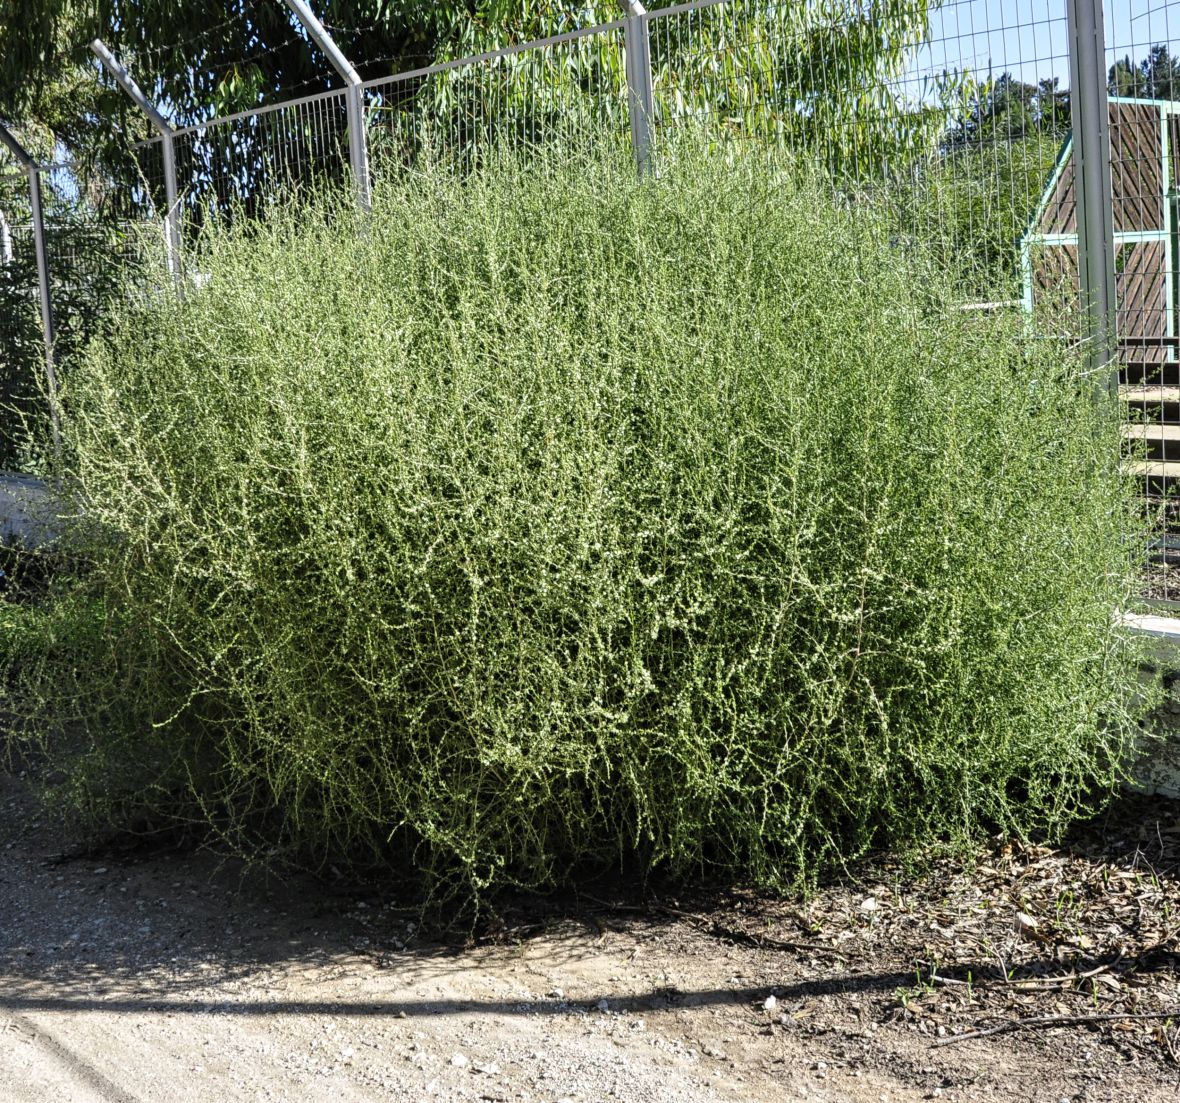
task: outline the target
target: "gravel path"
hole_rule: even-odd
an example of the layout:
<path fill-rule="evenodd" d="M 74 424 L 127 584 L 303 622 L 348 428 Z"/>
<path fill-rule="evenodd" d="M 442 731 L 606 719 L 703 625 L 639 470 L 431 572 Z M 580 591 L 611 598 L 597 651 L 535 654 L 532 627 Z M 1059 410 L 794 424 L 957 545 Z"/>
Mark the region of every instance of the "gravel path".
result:
<path fill-rule="evenodd" d="M 25 779 L 0 774 L 0 1096 L 8 1103 L 41 1101 L 444 1100 L 598 1103 L 771 1103 L 898 1103 L 911 1100 L 1150 1101 L 1177 1099 L 1177 1068 L 1162 1046 L 1144 1048 L 1144 1032 L 1096 1031 L 1083 1026 L 935 1046 L 940 1036 L 975 1025 L 939 1005 L 949 990 L 915 983 L 914 964 L 931 922 L 952 923 L 959 888 L 948 882 L 914 890 L 877 888 L 868 909 L 864 887 L 827 890 L 806 907 L 739 902 L 707 914 L 670 904 L 645 911 L 620 907 L 583 910 L 536 904 L 507 910 L 496 939 L 460 950 L 421 940 L 411 917 L 384 899 L 332 896 L 320 885 L 266 881 L 206 854 L 123 848 L 81 854 L 32 800 Z M 1174 955 L 1148 976 L 1161 999 L 1180 994 Z M 831 953 L 785 942 L 805 922 Z M 1028 886 L 1037 867 L 1016 856 L 1011 883 Z M 986 1011 L 987 987 L 979 971 L 981 996 L 963 1015 Z"/>

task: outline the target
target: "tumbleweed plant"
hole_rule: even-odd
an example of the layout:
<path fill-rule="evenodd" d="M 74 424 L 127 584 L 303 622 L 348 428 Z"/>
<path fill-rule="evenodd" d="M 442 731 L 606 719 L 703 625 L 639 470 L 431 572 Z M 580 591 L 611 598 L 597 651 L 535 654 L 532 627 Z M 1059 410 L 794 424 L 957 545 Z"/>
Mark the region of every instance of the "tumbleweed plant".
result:
<path fill-rule="evenodd" d="M 563 153 L 496 165 L 462 178 L 439 167 L 388 174 L 363 225 L 341 199 L 287 204 L 261 222 L 209 228 L 189 262 L 206 277 L 182 299 L 140 287 L 73 371 L 65 398 L 68 480 L 88 526 L 73 537 L 76 568 L 53 585 L 34 642 L 27 622 L 8 683 L 14 730 L 46 739 L 67 766 L 66 798 L 91 816 L 206 823 L 243 851 L 403 878 L 437 895 L 556 885 L 609 869 L 795 888 L 868 849 L 962 840 L 983 831 L 1053 832 L 1109 794 L 1128 742 L 1135 659 L 1112 616 L 1133 594 L 1135 503 L 1117 470 L 1117 427 L 1059 343 L 1033 339 L 1020 319 L 955 310 L 951 281 L 871 207 L 842 208 L 802 170 L 781 158 L 671 148 L 655 176 L 639 181 L 627 160 Z"/>

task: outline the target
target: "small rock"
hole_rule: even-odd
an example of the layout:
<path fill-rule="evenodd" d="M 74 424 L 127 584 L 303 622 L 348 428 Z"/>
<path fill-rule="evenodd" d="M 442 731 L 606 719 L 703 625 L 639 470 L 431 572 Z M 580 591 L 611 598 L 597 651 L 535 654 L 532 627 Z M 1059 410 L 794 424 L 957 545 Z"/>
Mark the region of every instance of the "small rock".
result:
<path fill-rule="evenodd" d="M 867 913 L 871 913 L 879 910 L 879 903 L 875 897 L 869 896 L 862 901 L 860 905 L 860 911 Z"/>
<path fill-rule="evenodd" d="M 559 1000 L 564 999 L 564 992 L 562 988 L 558 987 L 553 987 L 547 994 L 548 996 Z"/>
<path fill-rule="evenodd" d="M 604 998 L 598 1001 L 595 1006 L 597 1011 L 605 1013 L 609 1011 L 609 1001 Z"/>
<path fill-rule="evenodd" d="M 771 1012 L 775 1011 L 778 1005 L 778 999 L 773 995 L 769 995 L 763 1003 L 763 1009 L 766 1011 Z"/>
<path fill-rule="evenodd" d="M 450 1064 L 455 1067 L 460 1068 L 466 1067 L 469 1062 L 467 1057 L 460 1053 L 455 1053 L 450 1059 Z"/>
<path fill-rule="evenodd" d="M 108 871 L 107 867 L 98 867 L 93 870 L 94 875 L 99 875 L 106 874 Z"/>

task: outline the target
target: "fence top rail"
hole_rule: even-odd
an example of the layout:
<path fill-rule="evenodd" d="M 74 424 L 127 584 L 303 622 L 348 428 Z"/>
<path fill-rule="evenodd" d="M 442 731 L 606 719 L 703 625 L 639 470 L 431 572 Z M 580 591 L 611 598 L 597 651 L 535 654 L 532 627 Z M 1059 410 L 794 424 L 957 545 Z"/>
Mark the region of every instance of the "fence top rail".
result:
<path fill-rule="evenodd" d="M 347 90 L 343 88 L 336 88 L 273 104 L 265 105 L 218 117 L 175 129 L 171 136 L 175 138 L 213 128 L 223 124 L 246 118 L 260 116 L 291 108 L 301 107 L 316 102 L 336 98 L 344 99 Z M 136 148 L 141 148 L 159 141 L 158 137 L 137 144 Z"/>
<path fill-rule="evenodd" d="M 67 161 L 43 162 L 35 161 L 31 167 L 40 173 L 47 174 L 58 172 L 71 172 L 79 170 L 84 170 L 88 167 L 81 161 Z M 23 179 L 28 176 L 25 170 L 4 169 L 0 171 L 0 179 Z M 138 143 L 143 146 L 149 143 Z M 160 141 L 156 137 L 153 141 Z"/>
<path fill-rule="evenodd" d="M 550 46 L 585 37 L 625 28 L 625 20 L 617 20 L 598 25 L 429 66 L 371 79 L 362 83 L 361 88 L 368 89 L 383 86 Z M 345 97 L 346 89 L 336 88 L 281 102 L 244 110 L 175 129 L 172 134 L 173 138 L 196 133 L 245 118 L 256 117 L 329 99 Z M 159 135 L 133 144 L 132 149 L 142 149 L 161 142 Z M 731 0 L 698 0 L 698 6 L 710 6 Z"/>
<path fill-rule="evenodd" d="M 470 56 L 365 81 L 361 86 L 366 89 L 405 81 L 483 62 L 510 56 L 624 28 L 626 20 L 616 20 L 605 23 Z M 729 0 L 704 0 L 708 4 L 729 2 Z"/>
<path fill-rule="evenodd" d="M 366 80 L 359 86 L 366 90 L 399 83 L 456 69 L 624 29 L 627 19 L 619 19 L 465 57 Z M 173 138 L 196 133 L 227 123 L 271 113 L 345 95 L 345 89 L 337 88 L 221 116 L 174 129 Z M 646 20 L 724 5 L 733 0 L 692 0 L 686 3 L 649 11 L 639 18 Z M 159 136 L 133 144 L 132 149 L 141 149 L 160 142 Z"/>
<path fill-rule="evenodd" d="M 624 29 L 629 19 L 623 18 L 481 53 L 366 80 L 359 86 L 366 90 L 384 87 L 469 66 Z M 245 118 L 257 117 L 333 98 L 343 98 L 346 92 L 344 88 L 335 88 L 280 102 L 248 109 L 177 128 L 173 132 L 173 138 L 193 134 Z M 690 0 L 684 3 L 649 10 L 637 18 L 647 21 L 731 4 L 734 0 Z M 158 136 L 133 144 L 132 149 L 146 148 L 160 141 Z"/>
<path fill-rule="evenodd" d="M 660 17 L 667 17 L 675 15 L 722 5 L 733 2 L 731 0 L 690 0 L 690 2 L 678 4 L 662 8 L 647 11 L 641 18 L 650 21 Z"/>
<path fill-rule="evenodd" d="M 736 0 L 688 0 L 690 1 L 656 9 L 648 10 L 639 18 L 647 22 L 662 18 L 708 9 L 734 3 Z M 764 7 L 771 9 L 781 9 L 791 6 L 784 0 L 770 0 Z M 961 0 L 942 0 L 944 6 L 952 6 Z M 838 27 L 843 24 L 839 21 L 835 21 L 823 26 Z"/>

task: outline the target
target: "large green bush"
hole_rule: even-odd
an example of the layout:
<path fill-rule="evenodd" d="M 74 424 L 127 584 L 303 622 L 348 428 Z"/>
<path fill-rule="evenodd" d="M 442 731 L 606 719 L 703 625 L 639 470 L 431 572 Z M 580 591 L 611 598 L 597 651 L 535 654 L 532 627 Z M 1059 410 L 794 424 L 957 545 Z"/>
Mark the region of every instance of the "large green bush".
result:
<path fill-rule="evenodd" d="M 199 256 L 204 289 L 129 306 L 71 377 L 65 428 L 74 482 L 90 524 L 76 574 L 53 589 L 37 648 L 25 636 L 11 678 L 25 732 L 65 733 L 74 801 L 94 813 L 207 818 L 228 841 L 256 852 L 412 874 L 435 891 L 560 883 L 576 871 L 617 867 L 793 886 L 868 848 L 961 839 L 981 830 L 1055 830 L 1108 792 L 1124 747 L 1134 665 L 1111 614 L 1131 594 L 1133 502 L 1116 473 L 1117 429 L 1056 344 L 1028 340 L 1020 323 L 953 310 L 940 279 L 869 210 L 842 211 L 798 172 L 760 157 L 679 152 L 641 183 L 625 159 L 556 158 L 461 179 L 428 170 L 385 184 L 366 227 L 331 202 L 207 236 Z"/>

